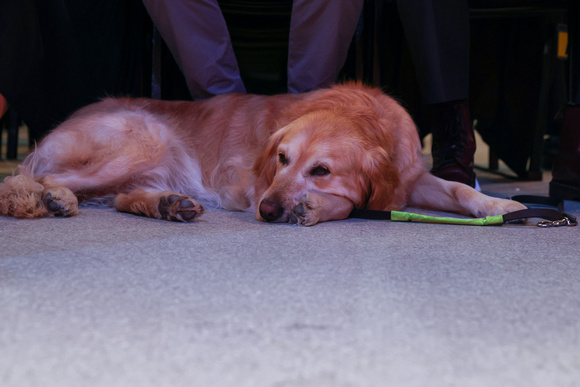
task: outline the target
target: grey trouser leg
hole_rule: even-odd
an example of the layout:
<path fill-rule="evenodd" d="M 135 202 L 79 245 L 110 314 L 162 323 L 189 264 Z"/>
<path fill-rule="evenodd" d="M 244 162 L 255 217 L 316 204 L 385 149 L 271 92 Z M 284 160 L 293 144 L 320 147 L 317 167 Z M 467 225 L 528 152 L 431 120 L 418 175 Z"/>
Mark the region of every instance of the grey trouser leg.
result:
<path fill-rule="evenodd" d="M 216 0 L 143 0 L 143 2 L 182 71 L 187 81 L 188 87 L 194 99 L 201 99 L 229 92 L 246 92 L 242 81 L 226 24 L 218 4 Z"/>
<path fill-rule="evenodd" d="M 362 10 L 363 0 L 294 0 L 291 19 L 289 42 L 288 77 L 288 92 L 293 93 L 305 92 L 322 87 L 328 86 L 336 81 L 338 74 L 344 64 L 350 43 L 353 37 Z"/>

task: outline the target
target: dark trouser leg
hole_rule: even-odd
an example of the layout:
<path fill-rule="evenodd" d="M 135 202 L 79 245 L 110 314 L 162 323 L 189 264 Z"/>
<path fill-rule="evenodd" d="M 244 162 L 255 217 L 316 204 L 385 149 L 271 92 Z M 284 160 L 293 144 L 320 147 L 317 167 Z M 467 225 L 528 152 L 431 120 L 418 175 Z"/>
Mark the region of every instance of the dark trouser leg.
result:
<path fill-rule="evenodd" d="M 289 40 L 288 79 L 288 92 L 293 93 L 298 93 L 329 86 L 337 80 L 338 73 L 344 64 L 350 43 L 353 37 L 362 10 L 363 0 L 321 0 L 317 1 L 307 0 L 294 0 L 293 4 Z"/>
<path fill-rule="evenodd" d="M 550 196 L 563 199 L 580 201 L 580 3 L 573 1 L 569 1 L 568 23 L 569 39 L 568 59 L 569 63 L 569 104 L 564 111 L 563 123 L 558 152 L 554 160 L 553 171 L 553 178 L 550 184 Z"/>
<path fill-rule="evenodd" d="M 428 105 L 428 118 L 433 138 L 433 174 L 447 180 L 458 181 L 472 186 L 476 185 L 473 171 L 473 157 L 475 150 L 475 141 L 468 101 L 469 65 L 469 11 L 467 2 L 463 0 L 398 0 L 398 9 L 415 67 L 423 98 Z"/>
<path fill-rule="evenodd" d="M 212 96 L 230 92 L 246 92 L 242 81 L 226 24 L 218 4 L 216 0 L 142 0 L 153 21 L 167 44 L 186 79 L 188 87 L 194 99 L 204 99 Z"/>

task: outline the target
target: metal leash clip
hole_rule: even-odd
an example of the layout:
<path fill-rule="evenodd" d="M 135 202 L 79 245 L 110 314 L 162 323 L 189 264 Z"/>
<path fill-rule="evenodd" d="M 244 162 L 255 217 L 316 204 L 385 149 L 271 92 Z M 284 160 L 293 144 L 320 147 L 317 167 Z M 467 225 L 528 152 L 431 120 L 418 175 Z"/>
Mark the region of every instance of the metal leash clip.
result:
<path fill-rule="evenodd" d="M 569 217 L 564 217 L 564 218 L 557 220 L 552 221 L 546 220 L 548 221 L 542 221 L 537 224 L 537 226 L 542 227 L 546 227 L 546 228 L 550 227 L 571 226 L 576 226 L 578 223 L 576 219 L 574 218 L 570 219 Z"/>

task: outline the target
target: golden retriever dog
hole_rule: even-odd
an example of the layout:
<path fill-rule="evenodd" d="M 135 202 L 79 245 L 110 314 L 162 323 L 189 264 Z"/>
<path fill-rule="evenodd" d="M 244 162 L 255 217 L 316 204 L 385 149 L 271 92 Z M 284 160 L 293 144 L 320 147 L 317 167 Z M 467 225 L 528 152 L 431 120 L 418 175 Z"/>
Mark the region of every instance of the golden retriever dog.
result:
<path fill-rule="evenodd" d="M 353 209 L 399 210 L 406 206 L 457 213 L 479 217 L 500 214 L 526 208 L 517 202 L 487 196 L 463 184 L 443 180 L 431 175 L 424 165 L 417 129 L 409 115 L 395 100 L 377 90 L 354 82 L 302 94 L 267 96 L 228 94 L 198 102 L 164 101 L 147 99 L 111 98 L 82 108 L 48 135 L 19 167 L 20 175 L 8 177 L 0 187 L 0 214 L 22 218 L 78 215 L 78 202 L 108 197 L 117 210 L 158 219 L 189 222 L 201 215 L 206 207 L 240 211 L 255 211 L 257 220 L 269 222 L 287 222 L 310 226 L 320 222 L 347 218 Z"/>

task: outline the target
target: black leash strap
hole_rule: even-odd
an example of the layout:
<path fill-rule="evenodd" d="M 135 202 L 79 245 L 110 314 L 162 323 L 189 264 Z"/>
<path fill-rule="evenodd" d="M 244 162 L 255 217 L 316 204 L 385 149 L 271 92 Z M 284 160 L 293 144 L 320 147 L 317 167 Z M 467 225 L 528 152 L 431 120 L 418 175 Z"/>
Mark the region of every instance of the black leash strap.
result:
<path fill-rule="evenodd" d="M 519 195 L 511 198 L 529 207 L 526 209 L 512 212 L 504 215 L 494 216 L 489 216 L 485 218 L 453 218 L 429 216 L 405 212 L 393 211 L 384 211 L 365 209 L 354 209 L 348 217 L 355 218 L 375 220 L 409 221 L 413 222 L 468 225 L 477 225 L 481 226 L 486 225 L 521 224 L 527 219 L 532 218 L 540 218 L 545 220 L 539 222 L 536 226 L 545 227 L 568 226 L 577 226 L 577 219 L 569 214 L 564 213 L 563 201 L 559 201 L 552 198 L 532 195 Z"/>
<path fill-rule="evenodd" d="M 513 212 L 503 215 L 505 223 L 518 223 L 530 218 L 541 218 L 545 220 L 538 223 L 537 226 L 544 227 L 571 226 L 576 226 L 578 223 L 576 218 L 564 212 L 564 202 L 555 198 L 533 195 L 517 195 L 511 198 L 512 199 L 528 206 L 528 208 L 523 210 Z M 544 207 L 532 207 L 529 205 L 539 205 Z M 547 206 L 553 208 L 546 208 Z"/>

